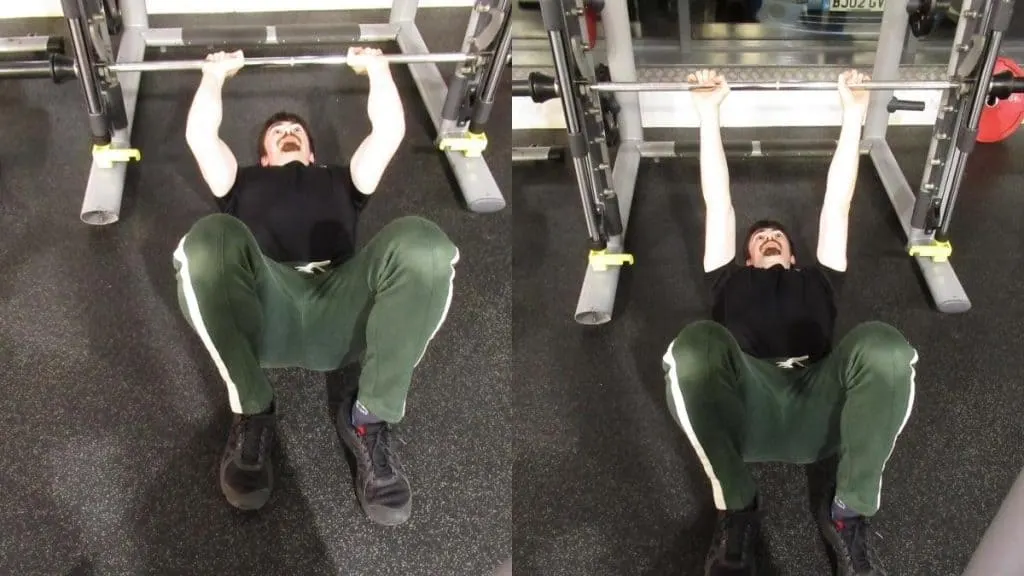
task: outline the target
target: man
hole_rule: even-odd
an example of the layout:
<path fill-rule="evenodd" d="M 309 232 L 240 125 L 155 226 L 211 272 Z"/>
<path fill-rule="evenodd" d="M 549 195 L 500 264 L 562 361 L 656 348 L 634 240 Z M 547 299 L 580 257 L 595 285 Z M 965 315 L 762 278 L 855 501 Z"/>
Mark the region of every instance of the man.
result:
<path fill-rule="evenodd" d="M 876 576 L 886 573 L 870 544 L 868 521 L 879 510 L 882 472 L 912 409 L 916 352 L 895 328 L 875 322 L 858 325 L 833 347 L 836 301 L 847 267 L 848 216 L 858 170 L 861 124 L 868 101 L 866 92 L 849 88 L 867 78 L 853 70 L 840 75 L 837 87 L 844 107 L 841 134 L 829 171 L 820 218 L 816 262 L 800 267 L 784 228 L 774 221 L 760 221 L 751 226 L 745 242 L 746 266 L 736 265 L 736 219 L 730 196 L 728 171 L 720 133 L 719 106 L 730 91 L 725 80 L 712 71 L 701 71 L 689 79 L 700 86 L 691 93 L 701 120 L 701 184 L 706 206 L 705 273 L 713 298 L 712 321 L 699 321 L 683 329 L 664 356 L 669 407 L 690 441 L 710 481 L 719 521 L 704 572 L 708 575 L 756 574 L 760 534 L 757 491 L 746 462 L 778 461 L 807 464 L 838 455 L 838 472 L 818 513 L 818 522 L 840 576 Z"/>
<path fill-rule="evenodd" d="M 399 525 L 411 516 L 411 489 L 392 452 L 388 427 L 403 418 L 412 372 L 448 313 L 458 250 L 436 225 L 416 217 L 400 218 L 386 226 L 360 250 L 356 250 L 356 223 L 405 135 L 404 111 L 386 61 L 374 50 L 350 50 L 350 67 L 369 76 L 368 114 L 372 129 L 345 165 L 316 164 L 313 139 L 304 120 L 291 113 L 277 113 L 267 121 L 260 135 L 258 165 L 239 168 L 235 155 L 218 135 L 222 114 L 221 88 L 245 64 L 241 52 L 212 54 L 208 57 L 187 121 L 186 140 L 221 211 L 198 221 L 181 241 L 174 255 L 180 303 L 186 318 L 201 339 L 226 385 L 233 419 L 220 467 L 220 486 L 229 503 L 243 510 L 257 510 L 268 501 L 275 480 L 270 458 L 275 436 L 275 395 L 263 367 L 298 367 L 327 372 L 359 360 L 362 368 L 356 395 L 345 400 L 335 419 L 337 434 L 357 461 L 357 498 L 369 519 L 382 525 Z"/>

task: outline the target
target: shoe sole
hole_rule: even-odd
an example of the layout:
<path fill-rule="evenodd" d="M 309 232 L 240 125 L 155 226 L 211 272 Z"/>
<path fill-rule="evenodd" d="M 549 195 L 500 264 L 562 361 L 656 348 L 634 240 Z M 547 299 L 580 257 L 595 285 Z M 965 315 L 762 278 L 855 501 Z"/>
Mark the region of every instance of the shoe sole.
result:
<path fill-rule="evenodd" d="M 274 473 L 273 466 L 268 458 L 266 464 L 270 479 L 267 488 L 245 493 L 238 492 L 232 488 L 223 480 L 225 465 L 222 464 L 220 475 L 220 487 L 222 492 L 228 503 L 237 509 L 244 511 L 255 511 L 264 507 L 269 500 L 273 490 L 274 482 Z"/>
<path fill-rule="evenodd" d="M 411 495 L 407 506 L 397 510 L 391 508 L 369 505 L 357 495 L 360 505 L 369 520 L 379 525 L 390 527 L 398 526 L 403 524 L 409 520 L 411 516 L 411 506 L 412 500 Z"/>

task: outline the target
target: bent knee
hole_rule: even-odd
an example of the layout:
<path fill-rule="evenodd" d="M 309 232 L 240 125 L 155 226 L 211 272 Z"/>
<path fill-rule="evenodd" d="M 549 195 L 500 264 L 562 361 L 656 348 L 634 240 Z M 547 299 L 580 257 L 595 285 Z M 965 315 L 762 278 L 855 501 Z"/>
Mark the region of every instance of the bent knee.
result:
<path fill-rule="evenodd" d="M 444 279 L 446 282 L 459 258 L 459 250 L 443 231 L 434 223 L 418 216 L 407 216 L 398 219 L 389 224 L 383 232 L 388 235 L 395 264 L 405 272 L 427 280 Z"/>
<path fill-rule="evenodd" d="M 228 254 L 244 249 L 251 236 L 247 227 L 238 219 L 230 215 L 218 213 L 205 216 L 196 222 L 182 240 L 174 255 L 176 264 L 180 268 L 187 265 L 189 275 L 194 279 L 208 278 L 219 274 L 223 269 L 224 260 Z"/>
<path fill-rule="evenodd" d="M 404 216 L 394 220 L 385 226 L 382 233 L 389 237 L 391 241 L 396 243 L 404 249 L 409 249 L 413 246 L 418 247 L 429 247 L 454 250 L 454 245 L 445 232 L 435 223 L 425 218 L 418 216 Z"/>
<path fill-rule="evenodd" d="M 224 236 L 232 237 L 249 234 L 248 229 L 242 221 L 235 217 L 224 213 L 214 213 L 202 217 L 192 226 L 186 236 L 186 244 L 205 244 L 215 241 L 219 243 Z"/>
<path fill-rule="evenodd" d="M 716 322 L 708 320 L 701 320 L 689 324 L 681 330 L 673 342 L 672 349 L 680 353 L 688 354 L 690 353 L 707 354 L 710 349 L 730 349 L 736 346 L 734 338 L 725 326 Z"/>
<path fill-rule="evenodd" d="M 875 321 L 868 321 L 860 324 L 853 328 L 847 336 L 851 341 L 851 345 L 858 355 L 870 359 L 889 359 L 894 357 L 908 364 L 916 361 L 916 351 L 901 332 L 893 326 L 883 322 Z"/>
<path fill-rule="evenodd" d="M 722 325 L 712 321 L 699 321 L 686 326 L 675 339 L 664 357 L 664 368 L 671 383 L 679 387 L 685 395 L 699 392 L 712 380 L 712 376 L 732 365 L 731 358 L 740 352 L 739 347 L 731 333 Z"/>

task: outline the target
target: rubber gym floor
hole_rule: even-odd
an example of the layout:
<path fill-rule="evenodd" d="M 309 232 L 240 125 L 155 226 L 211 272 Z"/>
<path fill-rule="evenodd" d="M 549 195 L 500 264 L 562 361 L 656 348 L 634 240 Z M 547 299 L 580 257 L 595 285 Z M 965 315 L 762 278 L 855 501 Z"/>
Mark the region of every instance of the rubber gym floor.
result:
<path fill-rule="evenodd" d="M 707 317 L 708 299 L 702 290 L 703 210 L 697 159 L 642 161 L 626 244 L 637 262 L 623 271 L 614 319 L 603 327 L 580 327 L 572 320 L 586 265 L 586 230 L 570 164 L 516 165 L 512 172 L 518 189 L 514 214 L 514 325 L 516 380 L 516 479 L 515 507 L 517 522 L 514 544 L 518 568 L 531 575 L 700 575 L 714 520 L 710 486 L 690 446 L 667 412 L 661 355 L 684 324 Z M 851 216 L 849 276 L 840 304 L 840 335 L 861 321 L 882 320 L 897 326 L 920 351 L 915 408 L 884 474 L 882 508 L 873 527 L 881 535 L 880 549 L 893 575 L 960 575 L 1024 462 L 1020 352 L 1024 301 L 1017 298 L 1024 266 L 1021 253 L 1024 230 L 1024 138 L 1018 136 L 999 145 L 979 145 L 971 159 L 952 223 L 953 264 L 975 307 L 964 315 L 942 315 L 933 310 L 912 261 L 905 255 L 903 233 L 869 159 L 863 159 Z M 812 254 L 829 158 L 730 160 L 731 187 L 740 227 L 763 215 L 790 223 L 799 255 Z M 792 465 L 757 465 L 754 470 L 764 502 L 766 540 L 777 573 L 798 576 L 830 574 L 825 551 L 813 522 L 806 470 Z M 920 182 L 931 131 L 927 128 L 890 130 L 893 149 L 912 185 Z M 516 132 L 512 144 L 564 142 L 564 132 Z M 759 130 L 755 135 L 726 130 L 725 139 L 802 137 L 799 130 Z M 678 133 L 647 131 L 648 140 L 687 139 Z M 809 131 L 806 137 L 837 137 L 837 129 Z"/>
<path fill-rule="evenodd" d="M 120 223 L 96 229 L 80 222 L 79 214 L 91 160 L 83 96 L 75 82 L 57 86 L 46 80 L 0 83 L 0 202 L 0 383 L 5 405 L 0 422 L 0 520 L 2 573 L 23 575 L 198 574 L 393 575 L 486 574 L 512 554 L 510 210 L 482 216 L 465 211 L 444 157 L 432 147 L 433 129 L 407 69 L 393 71 L 406 107 L 407 137 L 360 225 L 364 242 L 390 219 L 414 213 L 435 220 L 462 250 L 451 314 L 417 370 L 406 418 L 396 431 L 396 447 L 414 486 L 414 514 L 407 525 L 392 530 L 374 526 L 361 514 L 327 408 L 325 375 L 295 369 L 270 371 L 279 393 L 280 475 L 270 504 L 256 515 L 237 512 L 226 503 L 217 486 L 217 468 L 229 421 L 226 391 L 200 342 L 184 321 L 176 300 L 171 252 L 193 223 L 216 208 L 184 143 L 183 129 L 199 73 L 150 74 L 143 78 L 133 140 L 143 161 L 130 167 Z M 284 107 L 310 119 L 321 159 L 348 157 L 368 131 L 365 79 L 346 69 L 244 70 L 226 85 L 222 135 L 243 162 L 254 158 L 258 127 L 267 116 Z M 432 51 L 459 51 L 468 16 L 467 9 L 421 9 L 416 22 Z M 509 180 L 509 87 L 505 84 L 494 109 L 486 157 L 499 184 Z M 340 21 L 387 22 L 387 11 L 228 18 L 230 22 Z M 182 21 L 152 17 L 153 27 L 181 25 Z M 35 32 L 12 25 L 5 36 Z M 35 24 L 61 32 L 60 21 Z M 332 391 L 343 380 L 330 375 Z"/>

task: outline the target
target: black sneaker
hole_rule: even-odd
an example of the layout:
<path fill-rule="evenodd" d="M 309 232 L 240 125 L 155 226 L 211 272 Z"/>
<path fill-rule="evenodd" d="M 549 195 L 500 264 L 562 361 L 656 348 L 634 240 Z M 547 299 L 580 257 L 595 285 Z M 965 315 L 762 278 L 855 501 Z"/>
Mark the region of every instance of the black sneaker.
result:
<path fill-rule="evenodd" d="M 756 508 L 751 510 L 720 512 L 714 538 L 705 563 L 705 576 L 755 576 L 758 572 L 757 552 L 759 548 L 760 532 L 760 519 Z"/>
<path fill-rule="evenodd" d="M 831 498 L 825 504 L 819 507 L 818 520 L 819 528 L 827 545 L 830 557 L 834 565 L 837 576 L 886 576 L 886 572 L 879 558 L 871 545 L 872 532 L 868 518 L 860 517 L 834 521 L 831 516 Z"/>
<path fill-rule="evenodd" d="M 274 415 L 272 410 L 267 413 L 251 415 L 234 415 L 227 443 L 223 452 L 220 469 L 220 480 L 221 490 L 230 504 L 242 510 L 258 510 L 269 500 L 273 485 L 273 470 L 270 456 L 274 439 Z"/>
<path fill-rule="evenodd" d="M 355 491 L 359 502 L 370 521 L 387 526 L 397 526 L 408 520 L 411 514 L 411 488 L 407 479 L 401 471 L 397 460 L 390 447 L 390 430 L 387 422 L 356 427 L 351 424 L 351 409 L 355 398 L 351 398 L 341 404 L 335 418 L 335 426 L 342 443 L 355 458 L 357 467 Z"/>

